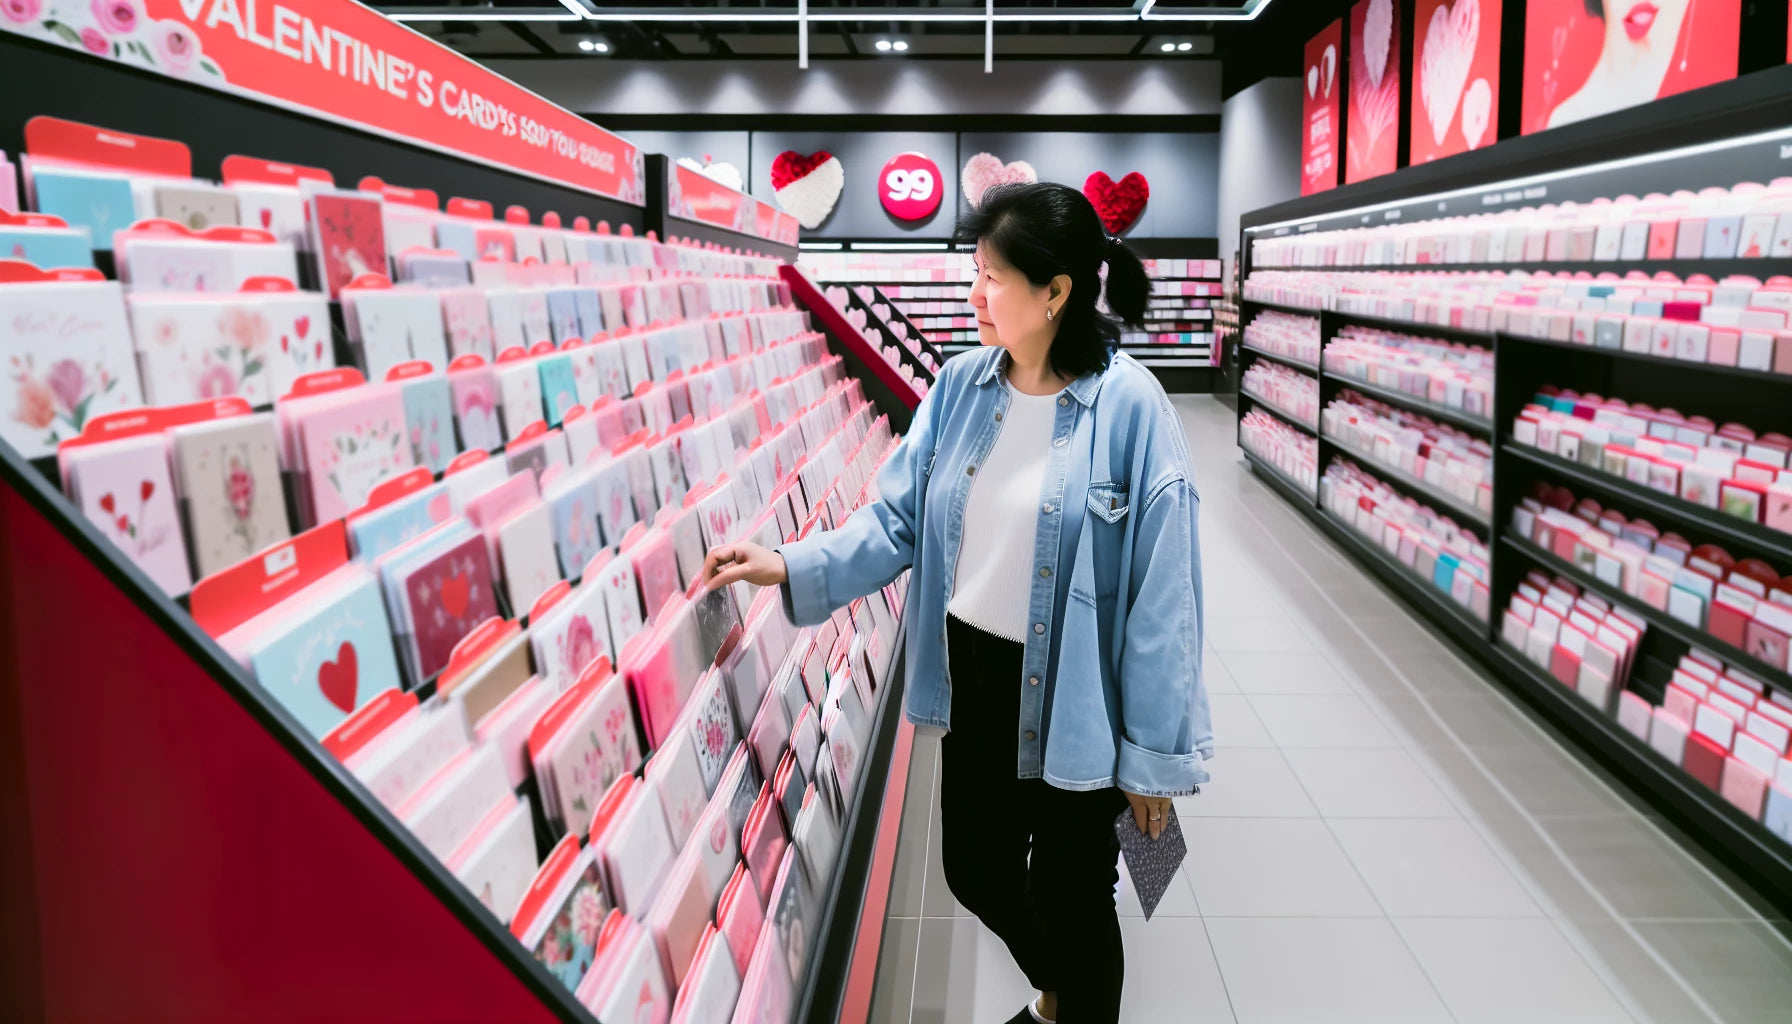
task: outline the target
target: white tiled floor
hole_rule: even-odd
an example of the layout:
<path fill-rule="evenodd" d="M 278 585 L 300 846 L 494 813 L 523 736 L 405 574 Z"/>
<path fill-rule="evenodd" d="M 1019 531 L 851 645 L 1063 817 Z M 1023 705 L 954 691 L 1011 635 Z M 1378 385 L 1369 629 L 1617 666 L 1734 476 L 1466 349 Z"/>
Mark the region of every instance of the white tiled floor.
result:
<path fill-rule="evenodd" d="M 1259 1024 L 1450 1022 L 1461 1024 L 1735 1024 L 1792 1022 L 1792 929 L 1666 834 L 1664 825 L 1573 754 L 1251 474 L 1235 449 L 1233 413 L 1208 397 L 1178 396 L 1199 471 L 1209 639 L 1205 667 L 1218 744 L 1213 783 L 1179 805 L 1191 851 L 1183 876 L 1148 923 L 1128 890 L 1119 898 L 1129 960 L 1124 1021 Z M 1002 945 L 956 905 L 939 868 L 937 742 L 916 743 L 872 1016 L 875 1024 L 999 1024 L 1031 995 Z"/>

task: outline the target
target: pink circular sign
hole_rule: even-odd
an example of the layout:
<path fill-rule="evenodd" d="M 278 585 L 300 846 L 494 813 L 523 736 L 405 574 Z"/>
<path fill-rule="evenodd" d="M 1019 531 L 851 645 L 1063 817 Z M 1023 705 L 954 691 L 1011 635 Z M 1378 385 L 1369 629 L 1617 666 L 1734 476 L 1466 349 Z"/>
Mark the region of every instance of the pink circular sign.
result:
<path fill-rule="evenodd" d="M 911 221 L 923 220 L 933 215 L 941 205 L 943 191 L 940 171 L 936 163 L 922 153 L 910 151 L 899 154 L 888 162 L 879 174 L 878 185 L 882 205 L 894 218 Z"/>

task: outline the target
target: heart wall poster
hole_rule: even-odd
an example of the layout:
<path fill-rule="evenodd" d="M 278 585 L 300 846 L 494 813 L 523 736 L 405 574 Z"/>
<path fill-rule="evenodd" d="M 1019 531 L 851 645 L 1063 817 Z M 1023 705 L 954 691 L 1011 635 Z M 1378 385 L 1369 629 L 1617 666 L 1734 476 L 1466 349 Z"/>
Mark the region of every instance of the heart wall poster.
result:
<path fill-rule="evenodd" d="M 1104 171 L 1095 171 L 1086 180 L 1082 191 L 1094 206 L 1106 230 L 1112 235 L 1120 235 L 1134 224 L 1142 214 L 1149 198 L 1149 186 L 1146 178 L 1136 171 L 1127 173 L 1117 183 Z"/>
<path fill-rule="evenodd" d="M 1004 164 L 1000 158 L 988 152 L 979 152 L 967 161 L 961 172 L 962 188 L 967 202 L 973 207 L 980 206 L 983 195 L 989 188 L 1006 184 L 1033 183 L 1038 181 L 1038 175 L 1032 165 L 1024 161 L 1016 161 Z"/>
<path fill-rule="evenodd" d="M 1351 10 L 1348 83 L 1349 107 L 1344 179 L 1350 184 L 1396 170 L 1402 84 L 1401 79 L 1399 5 L 1395 0 L 1357 0 Z"/>
<path fill-rule="evenodd" d="M 1302 107 L 1303 117 L 1301 195 L 1310 195 L 1336 187 L 1339 182 L 1338 136 L 1343 88 L 1341 60 L 1342 20 L 1333 22 L 1307 42 L 1304 50 Z"/>
<path fill-rule="evenodd" d="M 1501 0 L 1418 0 L 1415 14 L 1413 108 L 1410 120 L 1410 165 L 1416 165 L 1492 144 L 1497 139 L 1499 114 L 1499 48 L 1501 32 Z"/>
<path fill-rule="evenodd" d="M 777 155 L 770 168 L 771 182 L 780 207 L 793 215 L 804 228 L 815 229 L 825 222 L 836 206 L 844 187 L 844 169 L 839 159 L 826 151 L 819 151 L 806 155 L 787 150 Z"/>

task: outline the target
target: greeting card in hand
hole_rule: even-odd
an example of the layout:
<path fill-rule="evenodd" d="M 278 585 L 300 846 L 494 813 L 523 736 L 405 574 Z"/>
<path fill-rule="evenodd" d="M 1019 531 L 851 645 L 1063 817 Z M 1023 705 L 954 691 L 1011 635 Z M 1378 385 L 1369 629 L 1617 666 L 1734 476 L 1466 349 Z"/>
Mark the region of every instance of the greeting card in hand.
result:
<path fill-rule="evenodd" d="M 291 245 L 298 251 L 307 251 L 310 241 L 303 194 L 296 187 L 244 182 L 224 185 L 237 199 L 240 223 L 244 226 L 269 231 L 281 242 Z"/>
<path fill-rule="evenodd" d="M 168 463 L 165 439 L 158 433 L 102 444 L 67 449 L 61 458 L 66 491 L 95 527 L 167 594 L 174 597 L 186 593 L 191 585 L 189 563 Z"/>
<path fill-rule="evenodd" d="M 502 447 L 504 439 L 498 412 L 498 386 L 495 371 L 488 365 L 449 373 L 448 379 L 453 393 L 454 408 L 462 445 L 465 450 L 495 450 Z"/>
<path fill-rule="evenodd" d="M 156 185 L 153 190 L 156 217 L 173 221 L 192 231 L 198 232 L 215 226 L 240 224 L 237 197 L 227 189 L 194 183 L 179 185 Z"/>
<path fill-rule="evenodd" d="M 552 426 L 560 426 L 567 410 L 578 403 L 578 392 L 572 361 L 566 354 L 544 356 L 536 361 L 540 379 L 540 389 L 546 421 Z"/>
<path fill-rule="evenodd" d="M 444 290 L 439 293 L 448 345 L 451 359 L 470 354 L 479 356 L 489 363 L 494 357 L 492 323 L 484 294 L 480 289 L 468 287 Z"/>
<path fill-rule="evenodd" d="M 344 392 L 339 400 L 308 408 L 298 414 L 297 425 L 310 502 L 310 522 L 322 522 L 341 517 L 365 504 L 373 486 L 412 467 L 413 463 L 402 395 L 396 386 L 370 385 Z"/>
<path fill-rule="evenodd" d="M 438 474 L 444 471 L 460 451 L 456 436 L 452 392 L 448 379 L 440 375 L 408 379 L 400 385 L 406 416 L 408 436 L 414 462 Z"/>
<path fill-rule="evenodd" d="M 220 638 L 219 643 L 252 670 L 260 686 L 276 700 L 313 736 L 321 738 L 371 697 L 402 684 L 393 651 L 391 628 L 375 577 L 359 566 L 347 566 Z"/>
<path fill-rule="evenodd" d="M 290 536 L 280 470 L 276 424 L 271 412 L 209 421 L 173 428 L 167 435 L 172 452 L 176 491 L 179 495 L 196 577 L 210 576 Z"/>
<path fill-rule="evenodd" d="M 29 167 L 36 211 L 59 217 L 72 228 L 86 228 L 93 250 L 112 251 L 114 233 L 127 228 L 150 214 L 147 208 L 139 209 L 130 179 L 122 175 L 72 169 L 74 168 Z M 65 263 L 49 264 L 37 263 L 41 267 L 71 265 Z M 90 257 L 75 265 L 92 265 Z"/>
<path fill-rule="evenodd" d="M 318 189 L 307 189 L 311 214 L 312 250 L 316 255 L 319 280 L 331 298 L 337 298 L 343 288 L 360 276 L 371 273 L 388 273 L 383 221 L 383 202 L 379 197 L 361 192 Z"/>
<path fill-rule="evenodd" d="M 59 442 L 78 435 L 90 419 L 143 404 L 121 289 L 115 281 L 0 284 L 0 364 L 5 367 L 5 387 L 0 389 L 0 436 L 28 460 L 53 455 Z"/>
<path fill-rule="evenodd" d="M 344 318 L 349 340 L 357 352 L 361 365 L 370 380 L 383 381 L 393 366 L 419 360 L 429 363 L 433 371 L 445 369 L 449 359 L 441 301 L 435 293 L 422 289 L 392 288 L 356 289 L 343 292 Z"/>

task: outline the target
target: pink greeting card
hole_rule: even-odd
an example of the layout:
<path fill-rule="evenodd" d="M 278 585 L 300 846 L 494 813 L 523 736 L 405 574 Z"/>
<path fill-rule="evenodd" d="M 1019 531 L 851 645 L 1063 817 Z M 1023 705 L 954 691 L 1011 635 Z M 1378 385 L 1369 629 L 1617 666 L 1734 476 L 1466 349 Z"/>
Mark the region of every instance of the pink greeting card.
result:
<path fill-rule="evenodd" d="M 489 362 L 494 358 L 493 333 L 489 310 L 483 291 L 477 288 L 468 287 L 438 290 L 450 359 L 466 355 L 477 355 Z"/>
<path fill-rule="evenodd" d="M 736 866 L 718 901 L 716 919 L 721 933 L 727 938 L 736 969 L 744 974 L 756 948 L 760 931 L 764 923 L 763 895 L 745 863 Z"/>
<path fill-rule="evenodd" d="M 730 1024 L 741 992 L 739 971 L 727 940 L 713 925 L 706 925 L 679 988 L 670 1024 Z"/>
<path fill-rule="evenodd" d="M 448 763 L 397 810 L 398 817 L 433 854 L 445 860 L 472 835 L 493 809 L 514 799 L 499 753 L 493 746 L 472 747 Z"/>
<path fill-rule="evenodd" d="M 159 405 L 181 404 L 238 394 L 256 406 L 264 406 L 289 392 L 299 375 L 335 366 L 328 306 L 322 294 L 303 292 L 267 293 L 218 293 L 208 294 L 176 293 L 132 293 L 128 303 L 147 403 Z"/>
<path fill-rule="evenodd" d="M 312 250 L 316 255 L 319 280 L 332 299 L 338 297 L 342 289 L 361 275 L 389 273 L 384 234 L 382 199 L 374 195 L 349 191 L 308 189 L 311 216 Z"/>
<path fill-rule="evenodd" d="M 623 912 L 636 916 L 644 915 L 657 895 L 662 880 L 676 853 L 658 796 L 650 783 L 634 787 L 627 805 L 620 810 L 608 829 L 594 841 L 599 846 L 612 897 Z"/>
<path fill-rule="evenodd" d="M 196 577 L 204 578 L 291 536 L 281 478 L 276 425 L 272 414 L 232 417 L 177 427 L 166 434 Z"/>
<path fill-rule="evenodd" d="M 596 684 L 533 755 L 537 775 L 552 791 L 552 800 L 543 799 L 549 816 L 563 830 L 582 830 L 589 827 L 600 800 L 620 776 L 639 767 L 643 756 L 625 683 L 621 676 L 611 675 Z"/>
<path fill-rule="evenodd" d="M 647 777 L 651 790 L 658 795 L 666 817 L 667 826 L 675 849 L 682 849 L 695 830 L 697 822 L 707 805 L 708 800 L 690 729 L 675 728 L 647 765 Z"/>
<path fill-rule="evenodd" d="M 498 392 L 495 372 L 488 365 L 449 373 L 456 419 L 464 450 L 496 450 L 504 444 L 504 438 L 498 412 Z"/>
<path fill-rule="evenodd" d="M 507 924 L 518 902 L 527 890 L 537 868 L 533 827 L 528 803 L 512 795 L 508 803 L 501 802 L 448 859 L 447 865 L 461 883 L 499 920 Z"/>
<path fill-rule="evenodd" d="M 116 282 L 86 281 L 0 284 L 0 362 L 5 372 L 5 387 L 0 388 L 0 437 L 28 460 L 53 455 L 59 442 L 77 436 L 92 418 L 143 404 L 121 289 Z"/>
<path fill-rule="evenodd" d="M 631 557 L 625 553 L 616 555 L 607 562 L 584 585 L 596 586 L 604 595 L 605 622 L 611 651 L 620 652 L 644 627 L 645 623 L 641 608 L 638 586 Z"/>
<path fill-rule="evenodd" d="M 305 475 L 310 502 L 308 522 L 322 522 L 341 517 L 365 504 L 374 485 L 411 468 L 413 461 L 401 393 L 396 386 L 370 385 L 327 396 L 335 400 L 307 407 L 295 417 L 302 455 L 301 470 Z"/>
<path fill-rule="evenodd" d="M 168 462 L 166 440 L 156 433 L 109 443 L 68 449 L 62 460 L 66 491 L 103 537 L 109 540 L 166 593 L 173 597 L 188 592 L 192 580 Z"/>
<path fill-rule="evenodd" d="M 655 622 L 669 598 L 682 593 L 678 564 L 671 533 L 664 529 L 649 529 L 627 550 L 633 562 L 642 601 L 650 622 Z"/>
<path fill-rule="evenodd" d="M 362 367 L 370 380 L 382 381 L 393 367 L 412 361 L 427 362 L 433 370 L 445 369 L 450 357 L 444 330 L 442 301 L 435 293 L 424 289 L 388 288 L 348 289 L 342 295 L 345 326 L 350 344 L 356 350 Z"/>
<path fill-rule="evenodd" d="M 389 726 L 345 761 L 345 765 L 389 810 L 400 806 L 445 765 L 470 746 L 470 738 L 463 714 L 440 702 L 430 702 L 419 706 Z"/>

